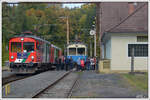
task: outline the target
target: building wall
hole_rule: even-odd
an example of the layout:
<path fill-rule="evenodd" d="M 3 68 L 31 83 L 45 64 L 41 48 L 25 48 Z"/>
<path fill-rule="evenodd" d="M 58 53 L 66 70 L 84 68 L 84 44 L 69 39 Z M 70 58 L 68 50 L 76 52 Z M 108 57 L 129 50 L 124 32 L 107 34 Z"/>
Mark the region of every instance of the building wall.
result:
<path fill-rule="evenodd" d="M 137 39 L 135 35 L 134 34 L 130 35 L 132 34 L 124 35 L 120 35 L 120 36 L 113 34 L 111 37 L 111 42 L 112 40 L 111 45 L 112 45 L 111 48 L 112 49 L 111 70 L 131 70 L 131 57 L 128 57 L 128 44 L 147 44 L 147 42 L 137 42 Z M 137 70 L 147 70 L 148 64 L 148 57 L 135 57 L 134 64 L 134 69 Z"/>
<path fill-rule="evenodd" d="M 111 59 L 111 39 L 110 36 L 108 40 L 107 38 L 105 42 L 103 42 L 103 44 L 101 45 L 102 51 L 102 59 Z"/>
<path fill-rule="evenodd" d="M 104 44 L 101 45 L 102 53 L 102 59 L 104 59 L 104 52 L 105 54 L 104 48 Z"/>
<path fill-rule="evenodd" d="M 106 59 L 111 59 L 111 38 L 107 41 L 106 42 L 105 46 L 106 48 Z"/>

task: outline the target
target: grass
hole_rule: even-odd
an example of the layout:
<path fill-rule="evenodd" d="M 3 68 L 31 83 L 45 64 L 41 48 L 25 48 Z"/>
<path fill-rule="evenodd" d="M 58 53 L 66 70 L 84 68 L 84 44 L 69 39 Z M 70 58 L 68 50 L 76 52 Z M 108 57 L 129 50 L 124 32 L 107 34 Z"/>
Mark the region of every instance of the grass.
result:
<path fill-rule="evenodd" d="M 123 74 L 123 76 L 129 83 L 130 84 L 133 86 L 134 86 L 139 89 L 146 91 L 148 90 L 148 73 L 144 74 L 137 74 L 133 75 L 129 74 Z"/>
<path fill-rule="evenodd" d="M 78 74 L 81 75 L 82 73 L 82 71 L 75 72 Z"/>

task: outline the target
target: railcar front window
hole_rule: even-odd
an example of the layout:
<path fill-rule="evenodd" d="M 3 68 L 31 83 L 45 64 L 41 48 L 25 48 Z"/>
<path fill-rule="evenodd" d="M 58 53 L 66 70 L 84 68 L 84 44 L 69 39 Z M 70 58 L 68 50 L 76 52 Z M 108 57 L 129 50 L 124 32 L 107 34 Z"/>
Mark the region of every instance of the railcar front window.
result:
<path fill-rule="evenodd" d="M 23 51 L 26 52 L 33 52 L 34 50 L 34 42 L 24 42 L 23 45 Z"/>
<path fill-rule="evenodd" d="M 12 42 L 11 45 L 11 52 L 21 52 L 21 42 Z"/>
<path fill-rule="evenodd" d="M 76 48 L 69 48 L 69 55 L 76 55 Z"/>
<path fill-rule="evenodd" d="M 78 55 L 85 55 L 85 48 L 78 48 L 77 51 L 78 51 Z"/>

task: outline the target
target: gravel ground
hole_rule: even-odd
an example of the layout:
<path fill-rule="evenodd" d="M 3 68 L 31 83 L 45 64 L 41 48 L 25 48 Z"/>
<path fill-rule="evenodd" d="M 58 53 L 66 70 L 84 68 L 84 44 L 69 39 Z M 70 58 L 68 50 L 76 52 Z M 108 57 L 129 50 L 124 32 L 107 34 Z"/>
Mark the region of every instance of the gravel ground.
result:
<path fill-rule="evenodd" d="M 82 73 L 81 76 L 78 81 L 73 90 L 72 98 L 104 98 L 132 98 L 139 97 L 137 98 L 143 97 L 143 95 L 147 97 L 147 93 L 144 93 L 129 85 L 129 84 L 126 80 L 122 79 L 122 77 L 118 74 L 96 74 L 95 71 L 86 71 Z"/>
<path fill-rule="evenodd" d="M 48 89 L 43 93 L 39 96 L 37 97 L 42 98 L 66 98 L 69 92 L 69 91 L 73 85 L 73 84 L 78 76 L 78 74 L 74 72 L 71 73 L 65 77 L 58 83 L 52 87 Z"/>
<path fill-rule="evenodd" d="M 10 71 L 10 69 L 9 65 L 5 66 L 2 66 L 2 71 Z"/>
<path fill-rule="evenodd" d="M 2 78 L 4 78 L 14 75 L 15 73 L 8 71 L 2 71 Z"/>
<path fill-rule="evenodd" d="M 2 97 L 5 98 L 30 98 L 37 94 L 40 91 L 44 89 L 48 86 L 53 83 L 68 72 L 64 71 L 48 71 L 43 73 L 42 73 L 31 77 L 20 80 L 10 83 L 10 93 L 7 95 L 5 95 L 5 88 L 3 85 L 2 89 L 3 87 L 2 92 Z"/>

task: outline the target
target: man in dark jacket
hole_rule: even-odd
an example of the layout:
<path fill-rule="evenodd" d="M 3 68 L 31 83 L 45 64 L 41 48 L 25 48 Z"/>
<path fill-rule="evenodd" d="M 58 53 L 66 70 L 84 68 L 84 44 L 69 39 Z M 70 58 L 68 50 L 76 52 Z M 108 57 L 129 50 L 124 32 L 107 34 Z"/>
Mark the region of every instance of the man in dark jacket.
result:
<path fill-rule="evenodd" d="M 59 65 L 59 69 L 62 69 L 62 62 L 60 57 L 58 60 Z"/>
<path fill-rule="evenodd" d="M 56 56 L 55 60 L 56 68 L 57 72 L 59 69 L 59 65 L 58 60 L 59 60 Z"/>
<path fill-rule="evenodd" d="M 64 60 L 65 60 L 64 56 L 62 56 L 62 63 L 61 70 L 64 70 L 64 64 L 65 64 Z"/>
<path fill-rule="evenodd" d="M 69 63 L 70 70 L 71 69 L 73 69 L 73 60 L 71 56 Z"/>
<path fill-rule="evenodd" d="M 90 61 L 89 57 L 86 61 L 86 69 L 89 70 L 90 70 Z"/>
<path fill-rule="evenodd" d="M 65 66 L 67 72 L 68 70 L 69 60 L 66 56 L 65 61 Z"/>

